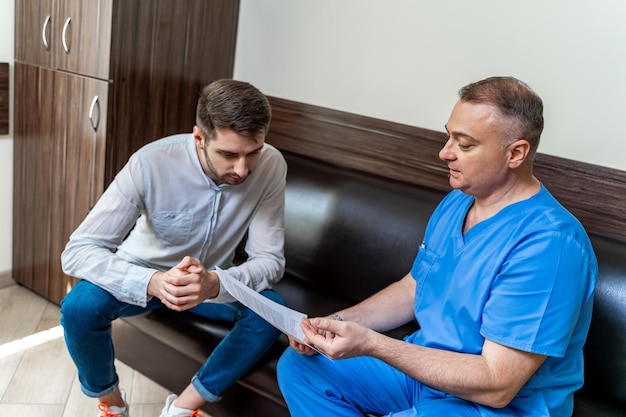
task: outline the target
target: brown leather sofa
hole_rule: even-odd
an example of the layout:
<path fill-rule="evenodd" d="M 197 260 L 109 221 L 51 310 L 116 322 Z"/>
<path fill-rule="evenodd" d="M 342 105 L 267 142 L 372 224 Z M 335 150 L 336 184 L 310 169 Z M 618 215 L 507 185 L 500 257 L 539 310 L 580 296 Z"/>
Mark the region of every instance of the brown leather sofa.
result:
<path fill-rule="evenodd" d="M 294 154 L 284 153 L 289 165 L 286 198 L 286 250 L 287 265 L 285 277 L 275 289 L 286 299 L 290 307 L 313 316 L 328 314 L 366 297 L 407 273 L 411 266 L 430 214 L 444 193 L 375 176 L 347 170 Z M 591 235 L 601 267 L 592 327 L 585 350 L 586 385 L 575 396 L 575 416 L 626 416 L 626 242 L 598 235 Z M 115 321 L 114 326 L 114 340 L 118 358 L 173 392 L 180 392 L 229 328 L 227 324 L 203 319 L 188 313 L 177 313 L 162 309 L 141 316 Z M 275 366 L 278 358 L 287 345 L 287 338 L 282 336 L 268 354 L 260 360 L 257 366 L 225 393 L 222 402 L 206 405 L 205 410 L 215 416 L 290 416 L 276 383 Z M 417 328 L 417 322 L 391 332 L 394 337 L 401 337 Z"/>

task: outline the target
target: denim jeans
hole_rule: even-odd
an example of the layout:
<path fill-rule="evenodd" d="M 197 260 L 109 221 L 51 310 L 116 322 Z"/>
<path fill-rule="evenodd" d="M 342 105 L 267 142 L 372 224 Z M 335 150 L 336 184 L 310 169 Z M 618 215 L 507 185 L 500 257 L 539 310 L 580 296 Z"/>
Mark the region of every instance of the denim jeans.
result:
<path fill-rule="evenodd" d="M 100 397 L 113 391 L 119 382 L 114 363 L 114 349 L 111 336 L 111 322 L 120 317 L 127 317 L 140 314 L 157 308 L 165 308 L 158 298 L 152 298 L 145 308 L 121 302 L 100 287 L 84 280 L 78 282 L 61 303 L 61 323 L 64 328 L 66 345 L 77 368 L 82 391 L 89 397 Z M 203 303 L 188 311 L 210 318 L 234 323 L 234 327 L 213 351 L 205 363 L 192 379 L 192 383 L 205 400 L 212 402 L 218 400 L 223 391 L 244 375 L 271 346 L 280 335 L 279 331 L 239 302 L 223 303 Z M 260 293 L 273 301 L 285 304 L 284 300 L 277 294 L 269 289 Z"/>

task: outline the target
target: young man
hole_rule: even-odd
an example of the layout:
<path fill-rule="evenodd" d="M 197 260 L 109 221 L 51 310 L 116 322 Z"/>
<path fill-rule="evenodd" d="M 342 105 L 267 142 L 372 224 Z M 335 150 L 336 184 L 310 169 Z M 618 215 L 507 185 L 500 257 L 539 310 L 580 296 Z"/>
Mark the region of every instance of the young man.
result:
<path fill-rule="evenodd" d="M 62 255 L 62 265 L 66 273 L 81 279 L 62 302 L 61 319 L 69 352 L 76 365 L 83 393 L 100 399 L 101 416 L 128 417 L 129 410 L 114 367 L 114 354 L 111 338 L 111 322 L 117 318 L 130 316 L 161 307 L 180 311 L 187 310 L 207 317 L 235 322 L 232 331 L 217 347 L 180 396 L 170 395 L 160 417 L 189 417 L 206 401 L 218 401 L 223 391 L 241 377 L 275 341 L 280 333 L 247 308 L 229 297 L 221 286 L 216 267 L 227 270 L 239 280 L 270 299 L 284 303 L 271 289 L 282 277 L 284 270 L 284 199 L 286 164 L 280 153 L 265 141 L 272 111 L 266 97 L 249 83 L 232 80 L 218 80 L 205 87 L 199 97 L 194 133 L 171 136 L 146 145 L 132 156 L 83 222 L 72 235 Z M 247 233 L 247 260 L 238 266 L 233 265 L 234 251 Z"/>
<path fill-rule="evenodd" d="M 308 342 L 337 361 L 331 361 L 293 340 L 278 364 L 279 384 L 293 417 L 312 416 L 360 416 L 365 413 L 411 416 L 571 416 L 573 407 L 573 393 L 584 383 L 582 350 L 590 322 L 598 266 L 589 240 L 581 224 L 564 209 L 533 175 L 532 164 L 543 127 L 543 102 L 529 87 L 512 77 L 493 77 L 464 87 L 445 127 L 449 138 L 438 155 L 449 167 L 449 181 L 453 189 L 434 211 L 410 273 L 385 289 L 353 307 L 338 312 L 333 317 L 306 319 L 301 324 Z M 386 337 L 381 332 L 402 325 L 415 317 L 422 328 L 402 341 Z"/>

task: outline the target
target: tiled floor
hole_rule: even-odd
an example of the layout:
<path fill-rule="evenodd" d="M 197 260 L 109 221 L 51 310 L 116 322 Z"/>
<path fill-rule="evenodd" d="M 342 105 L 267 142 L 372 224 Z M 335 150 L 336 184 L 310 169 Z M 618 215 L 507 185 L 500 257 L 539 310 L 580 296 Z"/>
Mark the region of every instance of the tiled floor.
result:
<path fill-rule="evenodd" d="M 97 400 L 88 398 L 81 393 L 77 380 L 75 368 L 65 348 L 62 329 L 59 325 L 59 307 L 25 288 L 17 285 L 12 280 L 0 279 L 0 416 L 41 417 L 94 417 L 98 416 Z M 132 417 L 158 417 L 168 391 L 122 363 L 116 363 L 120 379 L 120 386 L 126 390 Z"/>

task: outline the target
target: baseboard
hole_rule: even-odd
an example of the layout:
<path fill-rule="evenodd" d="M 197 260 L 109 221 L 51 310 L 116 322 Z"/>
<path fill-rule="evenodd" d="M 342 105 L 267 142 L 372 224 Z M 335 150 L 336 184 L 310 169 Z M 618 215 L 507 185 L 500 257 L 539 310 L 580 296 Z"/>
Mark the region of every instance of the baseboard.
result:
<path fill-rule="evenodd" d="M 6 271 L 0 271 L 0 289 L 8 287 L 16 284 L 12 277 L 12 272 L 13 271 L 10 270 Z"/>

